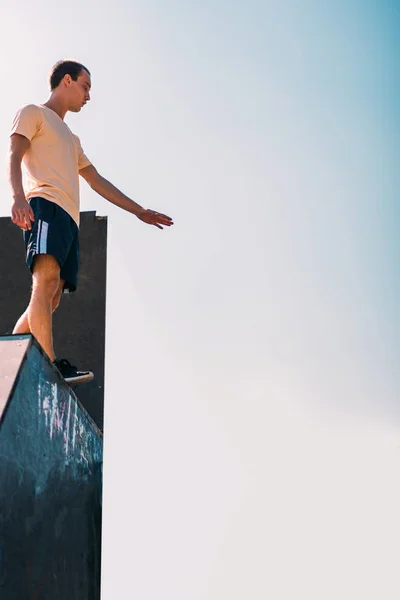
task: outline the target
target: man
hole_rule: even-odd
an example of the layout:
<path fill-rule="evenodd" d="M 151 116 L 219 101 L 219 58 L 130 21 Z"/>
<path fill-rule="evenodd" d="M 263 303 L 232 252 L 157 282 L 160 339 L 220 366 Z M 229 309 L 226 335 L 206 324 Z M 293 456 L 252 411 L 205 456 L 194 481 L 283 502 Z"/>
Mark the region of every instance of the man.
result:
<path fill-rule="evenodd" d="M 90 99 L 91 77 L 89 70 L 79 62 L 67 60 L 58 62 L 52 69 L 49 79 L 51 95 L 44 105 L 27 105 L 19 110 L 12 126 L 7 163 L 13 201 L 12 208 L 12 221 L 24 231 L 27 263 L 32 273 L 32 293 L 28 307 L 15 326 L 13 333 L 18 334 L 32 333 L 68 383 L 82 383 L 93 378 L 91 371 L 79 371 L 65 359 L 57 360 L 53 349 L 52 314 L 59 304 L 62 293 L 76 291 L 79 262 L 79 174 L 85 179 L 93 190 L 112 203 L 133 214 L 145 223 L 161 228 L 174 224 L 169 216 L 144 208 L 126 196 L 97 172 L 83 151 L 79 138 L 73 134 L 64 121 L 67 111 L 79 112 Z M 21 162 L 25 167 L 27 178 L 23 187 Z"/>

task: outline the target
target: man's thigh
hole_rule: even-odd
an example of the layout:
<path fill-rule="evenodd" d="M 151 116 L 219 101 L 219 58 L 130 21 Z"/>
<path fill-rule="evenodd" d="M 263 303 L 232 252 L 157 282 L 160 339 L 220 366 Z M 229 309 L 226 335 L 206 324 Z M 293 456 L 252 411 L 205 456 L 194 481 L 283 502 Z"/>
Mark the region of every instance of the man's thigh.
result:
<path fill-rule="evenodd" d="M 50 255 L 56 259 L 62 268 L 70 251 L 74 238 L 76 225 L 72 223 L 71 217 L 60 207 L 54 203 L 39 197 L 31 198 L 30 204 L 35 216 L 35 221 L 32 222 L 32 229 L 24 232 L 24 236 L 26 249 L 26 261 L 29 267 L 33 272 L 33 264 L 37 262 L 37 256 Z"/>

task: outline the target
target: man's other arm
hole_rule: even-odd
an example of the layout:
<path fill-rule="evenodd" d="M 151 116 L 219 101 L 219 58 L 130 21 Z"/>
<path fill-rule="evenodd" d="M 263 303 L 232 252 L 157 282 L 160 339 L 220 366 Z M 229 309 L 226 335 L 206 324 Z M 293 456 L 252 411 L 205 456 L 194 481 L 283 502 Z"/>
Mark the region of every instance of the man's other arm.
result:
<path fill-rule="evenodd" d="M 7 169 L 8 179 L 11 189 L 13 202 L 12 203 L 11 216 L 12 220 L 16 225 L 25 230 L 31 229 L 31 221 L 34 221 L 34 214 L 29 204 L 26 199 L 22 183 L 22 170 L 21 165 L 23 156 L 29 148 L 30 142 L 25 136 L 18 134 L 13 134 L 10 138 L 9 147 L 7 157 Z"/>
<path fill-rule="evenodd" d="M 142 221 L 155 226 L 161 229 L 165 226 L 169 226 L 173 224 L 172 219 L 166 215 L 149 209 L 144 208 L 129 198 L 125 195 L 104 177 L 100 175 L 93 165 L 89 165 L 79 171 L 80 175 L 84 178 L 93 190 L 110 202 L 119 207 L 133 214 Z"/>

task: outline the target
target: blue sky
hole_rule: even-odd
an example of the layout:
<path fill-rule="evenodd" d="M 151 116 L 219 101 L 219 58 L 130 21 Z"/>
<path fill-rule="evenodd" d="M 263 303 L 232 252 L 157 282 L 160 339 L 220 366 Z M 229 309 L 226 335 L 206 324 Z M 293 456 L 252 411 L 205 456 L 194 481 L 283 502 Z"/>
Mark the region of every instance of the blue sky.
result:
<path fill-rule="evenodd" d="M 70 2 L 61 18 L 49 1 L 11 3 L 0 25 L 0 48 L 9 61 L 2 66 L 6 92 L 1 99 L 0 133 L 5 153 L 11 119 L 20 104 L 45 101 L 47 71 L 61 57 L 75 57 L 91 68 L 93 84 L 92 101 L 80 114 L 66 118 L 98 170 L 139 203 L 170 214 L 177 224 L 169 231 L 152 230 L 103 201 L 82 184 L 82 209 L 109 215 L 109 268 L 107 306 L 107 361 L 104 590 L 112 596 L 114 583 L 144 600 L 156 598 L 196 599 L 291 598 L 295 590 L 307 590 L 309 598 L 399 597 L 395 563 L 398 533 L 395 447 L 399 444 L 399 220 L 399 7 L 389 2 L 220 2 L 99 2 Z M 0 213 L 9 214 L 9 195 L 5 177 L 0 182 Z M 266 577 L 266 564 L 274 573 Z"/>

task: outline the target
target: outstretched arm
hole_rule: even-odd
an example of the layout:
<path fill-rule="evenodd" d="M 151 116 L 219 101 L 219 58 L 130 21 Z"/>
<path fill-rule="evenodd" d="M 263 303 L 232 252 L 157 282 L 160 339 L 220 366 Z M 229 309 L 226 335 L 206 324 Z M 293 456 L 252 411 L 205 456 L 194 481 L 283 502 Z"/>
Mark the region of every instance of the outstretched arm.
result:
<path fill-rule="evenodd" d="M 144 208 L 129 198 L 125 195 L 111 183 L 106 179 L 100 175 L 92 164 L 80 170 L 80 175 L 85 179 L 92 189 L 107 200 L 119 207 L 133 214 L 144 222 L 155 226 L 161 229 L 165 226 L 171 226 L 173 223 L 172 219 L 166 215 L 149 209 Z"/>

